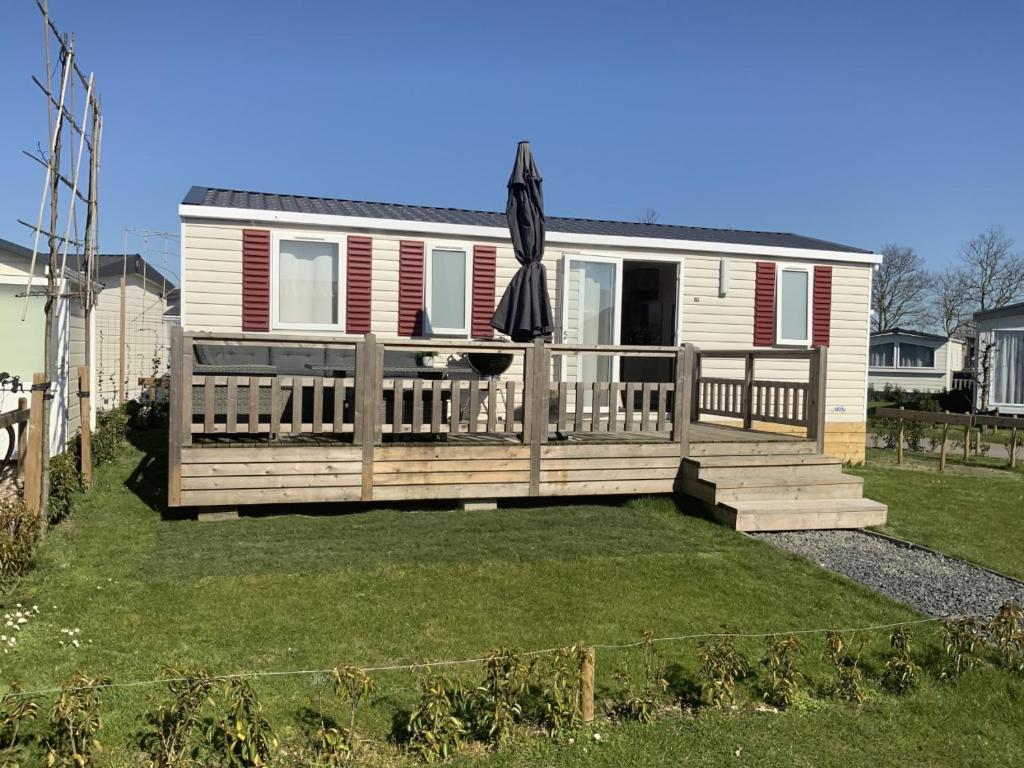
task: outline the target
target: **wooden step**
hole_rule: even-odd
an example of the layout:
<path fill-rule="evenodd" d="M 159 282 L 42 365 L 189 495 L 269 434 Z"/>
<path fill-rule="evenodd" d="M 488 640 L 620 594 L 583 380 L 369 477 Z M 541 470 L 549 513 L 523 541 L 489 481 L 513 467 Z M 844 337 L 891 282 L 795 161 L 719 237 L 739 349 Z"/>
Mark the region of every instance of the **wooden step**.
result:
<path fill-rule="evenodd" d="M 732 485 L 714 484 L 714 502 L 721 503 L 760 501 L 789 501 L 835 499 L 861 499 L 863 494 L 863 479 L 841 474 L 831 478 L 826 482 L 794 483 L 788 478 L 770 485 Z"/>
<path fill-rule="evenodd" d="M 698 457 L 687 457 L 684 462 L 692 464 L 701 469 L 710 468 L 739 467 L 743 468 L 754 467 L 762 467 L 826 465 L 842 466 L 842 460 L 816 453 L 811 454 L 793 455 L 746 455 L 736 456 L 718 455 Z"/>
<path fill-rule="evenodd" d="M 843 476 L 841 464 L 823 463 L 821 464 L 802 464 L 744 467 L 717 467 L 693 469 L 684 466 L 683 474 L 685 478 L 698 479 L 723 485 L 755 487 L 761 485 L 769 485 L 787 482 L 793 484 L 812 484 L 832 482 Z"/>
<path fill-rule="evenodd" d="M 771 441 L 755 442 L 751 441 L 712 443 L 691 443 L 688 456 L 693 457 L 726 456 L 770 455 L 804 455 L 817 453 L 817 445 L 813 442 L 798 440 L 788 440 L 786 441 Z"/>
<path fill-rule="evenodd" d="M 749 501 L 720 504 L 716 507 L 716 517 L 742 531 L 759 531 L 855 528 L 885 524 L 887 512 L 886 505 L 867 499 L 825 499 L 770 501 Z"/>

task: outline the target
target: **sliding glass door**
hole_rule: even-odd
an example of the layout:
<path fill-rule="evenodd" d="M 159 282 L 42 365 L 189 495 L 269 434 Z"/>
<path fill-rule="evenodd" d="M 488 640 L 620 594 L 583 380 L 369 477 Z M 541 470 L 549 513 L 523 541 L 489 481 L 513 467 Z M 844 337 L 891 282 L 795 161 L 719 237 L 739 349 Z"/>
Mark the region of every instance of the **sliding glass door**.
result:
<path fill-rule="evenodd" d="M 567 256 L 563 263 L 561 286 L 562 341 L 567 344 L 600 345 L 619 343 L 621 302 L 621 261 L 597 257 Z M 584 352 L 564 357 L 563 381 L 590 383 L 616 380 L 618 359 L 614 356 Z M 590 390 L 586 404 L 590 405 Z"/>

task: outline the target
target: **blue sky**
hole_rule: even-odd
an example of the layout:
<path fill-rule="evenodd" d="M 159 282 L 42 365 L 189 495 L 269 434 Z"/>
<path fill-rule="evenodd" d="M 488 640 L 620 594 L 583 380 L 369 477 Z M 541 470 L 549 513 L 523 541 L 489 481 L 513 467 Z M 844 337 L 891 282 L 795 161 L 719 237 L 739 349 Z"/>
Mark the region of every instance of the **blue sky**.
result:
<path fill-rule="evenodd" d="M 634 220 L 650 206 L 664 223 L 791 231 L 876 249 L 891 241 L 915 247 L 936 267 L 953 257 L 962 242 L 993 224 L 1001 224 L 1024 252 L 1024 44 L 1024 2 L 579 2 L 215 2 L 143 2 L 50 0 L 51 13 L 62 28 L 76 33 L 81 64 L 97 73 L 106 117 L 103 153 L 101 247 L 119 251 L 123 228 L 177 229 L 177 205 L 191 184 L 470 208 L 500 209 L 517 139 L 531 138 L 544 179 L 549 214 Z M 41 19 L 32 0 L 6 0 L 0 12 L 0 237 L 30 243 L 29 233 L 15 221 L 35 218 L 43 171 L 20 153 L 46 138 L 45 104 L 29 77 L 42 71 Z"/>

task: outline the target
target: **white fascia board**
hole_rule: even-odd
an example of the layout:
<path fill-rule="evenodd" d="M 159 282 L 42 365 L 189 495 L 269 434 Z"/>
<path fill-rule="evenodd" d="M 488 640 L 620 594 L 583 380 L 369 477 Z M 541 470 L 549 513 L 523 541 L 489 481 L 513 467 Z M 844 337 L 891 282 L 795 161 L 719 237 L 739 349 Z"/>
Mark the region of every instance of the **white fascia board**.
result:
<path fill-rule="evenodd" d="M 488 238 L 505 240 L 510 237 L 506 228 L 445 223 L 306 213 L 191 205 L 181 204 L 178 211 L 181 218 L 279 224 L 302 224 L 312 226 L 347 228 L 433 235 Z M 548 231 L 546 235 L 547 244 L 554 245 L 595 246 L 678 251 L 710 252 L 769 257 L 876 265 L 881 263 L 881 254 L 751 245 L 674 239 L 583 234 Z"/>

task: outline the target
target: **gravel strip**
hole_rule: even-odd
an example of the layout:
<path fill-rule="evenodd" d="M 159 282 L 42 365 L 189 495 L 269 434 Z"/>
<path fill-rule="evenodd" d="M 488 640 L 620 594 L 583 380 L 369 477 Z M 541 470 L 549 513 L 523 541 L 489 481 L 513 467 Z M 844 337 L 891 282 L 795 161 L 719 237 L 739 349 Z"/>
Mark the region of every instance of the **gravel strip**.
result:
<path fill-rule="evenodd" d="M 990 572 L 959 559 L 923 550 L 911 548 L 857 531 L 833 530 L 826 531 L 764 532 L 750 535 L 813 561 L 822 567 L 835 572 L 932 616 L 969 615 L 986 619 L 992 616 L 1003 602 L 1010 598 L 1024 606 L 1024 584 Z"/>

